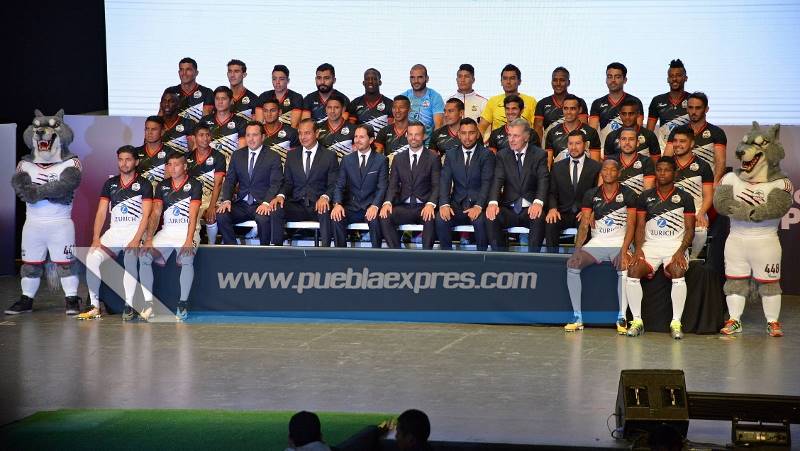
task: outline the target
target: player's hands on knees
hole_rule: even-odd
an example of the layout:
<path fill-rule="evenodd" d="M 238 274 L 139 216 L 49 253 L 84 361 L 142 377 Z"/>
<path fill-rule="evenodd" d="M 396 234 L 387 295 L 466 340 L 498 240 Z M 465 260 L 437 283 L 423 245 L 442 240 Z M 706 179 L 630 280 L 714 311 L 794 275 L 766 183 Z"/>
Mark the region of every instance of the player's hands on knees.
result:
<path fill-rule="evenodd" d="M 190 256 L 194 255 L 195 251 L 194 243 L 191 239 L 187 239 L 182 246 L 180 250 L 180 255 L 185 256 Z"/>
<path fill-rule="evenodd" d="M 315 209 L 318 214 L 322 214 L 328 211 L 330 207 L 329 208 L 329 203 L 327 198 L 323 196 L 322 196 L 316 201 L 315 208 Z"/>
<path fill-rule="evenodd" d="M 153 245 L 152 238 L 148 238 L 143 242 L 141 247 L 139 249 L 138 255 L 143 256 L 149 253 L 149 254 L 154 255 L 154 250 Z"/>
<path fill-rule="evenodd" d="M 212 224 L 216 222 L 216 212 L 213 208 L 209 208 L 207 209 L 206 209 L 204 214 L 204 218 L 207 224 Z"/>
<path fill-rule="evenodd" d="M 231 208 L 231 202 L 229 201 L 223 201 L 217 208 L 217 213 L 223 213 L 230 212 Z"/>
<path fill-rule="evenodd" d="M 375 205 L 371 205 L 367 210 L 365 216 L 366 221 L 372 221 L 377 217 L 379 212 L 379 208 Z"/>
<path fill-rule="evenodd" d="M 334 221 L 338 222 L 342 220 L 345 216 L 345 212 L 343 207 L 339 204 L 336 204 L 331 211 L 331 219 Z"/>
<path fill-rule="evenodd" d="M 619 270 L 624 270 L 630 267 L 636 260 L 631 252 L 627 249 L 622 249 L 615 259 L 614 263 L 615 267 Z"/>
<path fill-rule="evenodd" d="M 445 205 L 445 206 L 440 207 L 439 212 L 440 216 L 444 221 L 448 221 L 452 218 L 453 214 L 453 211 L 449 205 Z"/>
<path fill-rule="evenodd" d="M 707 228 L 709 223 L 707 214 L 703 213 L 703 214 L 696 215 L 696 221 L 695 226 L 699 228 Z"/>
<path fill-rule="evenodd" d="M 530 219 L 536 219 L 540 217 L 542 213 L 543 209 L 542 205 L 541 205 L 537 203 L 532 203 L 528 209 L 528 214 Z"/>
<path fill-rule="evenodd" d="M 487 206 L 486 211 L 486 218 L 491 221 L 495 220 L 499 211 L 499 206 L 495 204 L 491 204 Z"/>
<path fill-rule="evenodd" d="M 263 203 L 258 206 L 256 210 L 256 214 L 263 215 L 268 215 L 270 214 L 272 210 L 269 203 Z"/>
<path fill-rule="evenodd" d="M 383 219 L 387 219 L 388 217 L 392 212 L 393 207 L 391 203 L 387 202 L 388 203 L 384 203 L 380 211 L 380 217 Z"/>
<path fill-rule="evenodd" d="M 551 224 L 558 222 L 561 218 L 560 214 L 556 208 L 552 208 L 550 209 L 549 209 L 545 219 L 546 223 Z"/>
<path fill-rule="evenodd" d="M 482 210 L 479 206 L 476 205 L 466 210 L 464 210 L 464 214 L 465 212 L 471 221 L 474 221 L 479 217 Z"/>
<path fill-rule="evenodd" d="M 100 239 L 98 238 L 95 239 L 94 238 L 90 246 L 90 251 L 92 251 L 96 249 L 100 249 L 102 245 Z"/>
<path fill-rule="evenodd" d="M 430 204 L 426 204 L 423 208 L 420 215 L 424 221 L 429 221 L 434 219 L 435 215 L 435 208 L 434 206 Z"/>
<path fill-rule="evenodd" d="M 135 252 L 139 249 L 141 245 L 141 241 L 139 240 L 132 240 L 125 246 L 124 250 L 126 253 L 129 252 Z"/>
<path fill-rule="evenodd" d="M 684 252 L 679 251 L 674 254 L 671 260 L 671 264 L 676 268 L 685 271 L 688 269 L 688 262 Z"/>

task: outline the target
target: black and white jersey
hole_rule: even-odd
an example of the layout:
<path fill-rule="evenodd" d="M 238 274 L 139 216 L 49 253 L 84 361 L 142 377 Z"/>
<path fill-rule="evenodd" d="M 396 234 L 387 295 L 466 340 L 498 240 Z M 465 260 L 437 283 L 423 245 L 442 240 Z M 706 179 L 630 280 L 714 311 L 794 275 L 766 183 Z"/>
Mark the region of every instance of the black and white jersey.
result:
<path fill-rule="evenodd" d="M 601 185 L 590 189 L 585 193 L 582 205 L 582 211 L 594 213 L 594 224 L 591 230 L 592 239 L 616 241 L 623 241 L 627 227 L 627 214 L 629 210 L 636 211 L 637 194 L 625 185 L 619 185 L 616 191 L 607 196 Z"/>
<path fill-rule="evenodd" d="M 166 147 L 162 142 L 157 149 L 151 153 L 147 149 L 146 145 L 141 146 L 136 148 L 138 163 L 136 172 L 154 184 L 160 182 L 166 178 L 166 163 L 169 156 L 174 151 Z"/>
<path fill-rule="evenodd" d="M 491 132 L 487 143 L 487 147 L 494 150 L 496 152 L 508 147 L 508 129 L 507 125 L 504 125 L 495 129 Z M 531 130 L 532 134 L 536 131 Z"/>
<path fill-rule="evenodd" d="M 377 135 L 375 141 L 376 147 L 386 155 L 389 156 L 409 149 L 409 147 L 406 135 L 407 129 L 397 130 L 394 125 L 390 125 L 383 128 Z"/>
<path fill-rule="evenodd" d="M 712 172 L 715 170 L 714 160 L 715 162 L 715 150 L 718 146 L 725 147 L 727 144 L 727 139 L 724 131 L 718 127 L 707 122 L 704 127 L 699 131 L 695 131 L 693 153 L 710 165 Z M 671 143 L 674 137 L 674 129 L 670 134 L 668 140 Z"/>
<path fill-rule="evenodd" d="M 638 195 L 644 191 L 644 184 L 645 180 L 653 180 L 655 177 L 655 169 L 653 160 L 649 157 L 638 153 L 636 153 L 630 161 L 626 161 L 626 157 L 621 154 L 614 157 L 613 158 L 620 162 L 620 169 L 619 182 L 625 186 L 631 189 Z"/>
<path fill-rule="evenodd" d="M 327 101 L 323 101 L 318 91 L 315 91 L 305 96 L 303 100 L 303 111 L 309 112 L 312 118 L 319 124 L 327 121 L 326 105 Z M 344 99 L 343 111 L 348 111 L 349 105 L 349 98 L 334 88 L 329 96 L 337 95 L 343 99 Z"/>
<path fill-rule="evenodd" d="M 694 201 L 695 211 L 699 210 L 702 204 L 703 198 L 703 185 L 713 185 L 714 181 L 714 176 L 710 166 L 704 161 L 692 154 L 692 159 L 683 166 L 678 161 L 678 168 L 676 172 L 674 182 L 677 187 L 690 194 Z"/>
<path fill-rule="evenodd" d="M 327 121 L 319 125 L 318 140 L 320 144 L 335 152 L 339 160 L 352 151 L 352 143 L 355 126 L 344 119 L 339 127 L 335 127 Z"/>
<path fill-rule="evenodd" d="M 210 154 L 204 159 L 199 158 L 196 150 L 186 155 L 189 176 L 196 179 L 201 182 L 203 190 L 203 199 L 209 199 L 213 191 L 215 175 L 220 173 L 224 175 L 226 172 L 226 163 L 224 155 L 217 151 L 212 149 Z"/>
<path fill-rule="evenodd" d="M 202 118 L 200 122 L 208 126 L 211 133 L 211 140 L 210 147 L 222 153 L 228 161 L 233 151 L 239 148 L 239 138 L 244 137 L 247 124 L 247 120 L 231 113 L 225 120 L 218 121 L 215 114 L 213 113 Z"/>
<path fill-rule="evenodd" d="M 567 129 L 562 122 L 560 125 L 552 128 L 546 136 L 545 145 L 545 149 L 553 153 L 554 162 L 560 161 L 568 156 L 568 134 L 572 131 Z M 591 151 L 600 151 L 601 147 L 599 138 L 596 129 L 583 122 L 578 128 L 584 134 L 585 147 L 587 154 Z"/>
<path fill-rule="evenodd" d="M 438 152 L 440 156 L 445 155 L 446 152 L 451 149 L 457 149 L 462 146 L 457 134 L 453 134 L 450 130 L 449 126 L 445 125 L 432 133 L 430 140 L 430 149 Z"/>
<path fill-rule="evenodd" d="M 695 212 L 694 201 L 689 194 L 674 186 L 672 191 L 665 196 L 661 195 L 656 187 L 645 191 L 638 197 L 637 208 L 638 213 L 644 212 L 646 221 L 645 228 L 645 240 L 649 242 L 674 243 L 680 243 L 683 239 L 686 229 L 684 216 L 693 216 Z"/>
<path fill-rule="evenodd" d="M 154 202 L 162 203 L 163 209 L 163 221 L 162 230 L 167 231 L 179 231 L 188 232 L 187 228 L 190 222 L 190 207 L 192 203 L 200 204 L 202 200 L 203 191 L 201 182 L 191 177 L 187 177 L 183 184 L 175 186 L 171 178 L 160 182 L 156 187 L 154 194 Z"/>
<path fill-rule="evenodd" d="M 188 137 L 192 134 L 196 123 L 189 119 L 178 116 L 170 123 L 166 123 L 166 119 L 165 122 L 164 131 L 162 135 L 162 141 L 169 149 L 182 153 L 186 153 L 188 150 Z"/>
<path fill-rule="evenodd" d="M 253 118 L 255 106 L 258 100 L 258 96 L 250 90 L 245 89 L 245 90 L 239 98 L 234 97 L 230 109 L 234 114 L 248 121 L 252 120 Z"/>
<path fill-rule="evenodd" d="M 354 99 L 349 105 L 348 109 L 349 117 L 349 121 L 354 124 L 367 124 L 371 126 L 376 133 L 388 125 L 392 109 L 393 101 L 387 97 L 382 95 L 379 99 L 374 102 L 369 102 L 363 95 Z"/>
<path fill-rule="evenodd" d="M 202 118 L 204 106 L 214 106 L 214 95 L 212 90 L 208 88 L 198 84 L 194 90 L 190 92 L 183 91 L 180 85 L 173 86 L 166 88 L 164 92 L 177 94 L 179 99 L 178 106 L 178 116 L 190 119 L 196 123 Z"/>
<path fill-rule="evenodd" d="M 555 126 L 563 123 L 563 108 L 561 103 L 559 102 L 551 95 L 540 100 L 536 105 L 534 115 L 534 119 L 543 119 L 543 133 L 545 137 L 550 129 Z M 578 97 L 580 110 L 579 115 L 588 115 L 589 111 L 586 103 L 583 99 Z"/>
<path fill-rule="evenodd" d="M 612 131 L 622 127 L 622 122 L 619 116 L 619 107 L 624 100 L 631 98 L 635 100 L 638 104 L 639 111 L 642 116 L 644 111 L 642 103 L 637 97 L 624 92 L 620 99 L 616 102 L 611 101 L 608 94 L 602 97 L 597 99 L 592 103 L 590 111 L 590 118 L 597 118 L 599 121 L 599 135 L 600 139 L 603 144 L 607 135 Z"/>
<path fill-rule="evenodd" d="M 648 120 L 651 118 L 657 119 L 658 126 L 655 130 L 658 139 L 663 153 L 670 133 L 675 128 L 689 123 L 689 117 L 687 111 L 688 99 L 689 93 L 684 91 L 678 101 L 674 103 L 668 92 L 654 97 L 651 102 L 648 111 Z"/>
<path fill-rule="evenodd" d="M 150 181 L 138 174 L 134 174 L 134 176 L 127 185 L 122 184 L 120 175 L 114 176 L 106 180 L 101 190 L 100 198 L 109 200 L 110 224 L 110 229 L 125 228 L 138 228 L 142 220 L 148 220 L 143 215 L 143 203 L 153 201 L 153 187 Z"/>
<path fill-rule="evenodd" d="M 299 146 L 300 145 L 297 130 L 286 124 L 281 124 L 280 127 L 271 133 L 267 129 L 266 125 L 264 126 L 265 134 L 263 145 L 280 155 L 282 164 L 285 163 L 286 156 L 288 151 Z"/>
<path fill-rule="evenodd" d="M 279 102 L 281 113 L 279 117 L 280 122 L 291 126 L 291 113 L 294 111 L 302 111 L 303 107 L 303 95 L 288 89 L 282 98 L 277 98 L 274 90 L 267 90 L 258 97 L 257 104 L 257 108 L 262 108 L 263 104 L 269 99 L 276 98 Z"/>
<path fill-rule="evenodd" d="M 649 156 L 661 154 L 661 148 L 655 133 L 645 127 L 639 127 L 637 124 L 637 150 L 640 154 Z M 619 144 L 619 134 L 622 128 L 611 131 L 606 138 L 603 148 L 603 159 L 618 156 L 621 152 Z"/>

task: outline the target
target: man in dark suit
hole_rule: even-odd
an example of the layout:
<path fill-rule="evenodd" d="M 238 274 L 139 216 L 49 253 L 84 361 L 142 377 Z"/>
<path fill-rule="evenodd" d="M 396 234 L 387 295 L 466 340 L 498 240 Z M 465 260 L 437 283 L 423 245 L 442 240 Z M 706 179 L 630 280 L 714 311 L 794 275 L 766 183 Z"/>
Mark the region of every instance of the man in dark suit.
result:
<path fill-rule="evenodd" d="M 246 147 L 233 151 L 222 190 L 222 201 L 217 210 L 217 220 L 224 244 L 237 244 L 233 225 L 250 220 L 255 220 L 258 227 L 260 245 L 278 244 L 278 240 L 282 240 L 282 235 L 272 234 L 272 224 L 275 220 L 271 203 L 279 192 L 283 179 L 280 157 L 277 153 L 263 146 L 264 130 L 260 123 L 252 121 L 247 124 L 245 135 Z M 238 185 L 238 193 L 234 193 Z"/>
<path fill-rule="evenodd" d="M 330 247 L 331 237 L 330 202 L 333 197 L 338 174 L 338 163 L 336 153 L 317 143 L 318 126 L 312 118 L 302 119 L 298 127 L 298 136 L 301 147 L 287 152 L 284 171 L 284 184 L 274 200 L 275 218 L 273 222 L 273 233 L 283 235 L 284 221 L 319 221 L 321 246 Z"/>
<path fill-rule="evenodd" d="M 508 147 L 497 152 L 494 178 L 489 196 L 489 201 L 486 211 L 489 239 L 493 250 L 505 250 L 506 244 L 505 229 L 509 227 L 528 227 L 530 231 L 528 244 L 529 252 L 539 252 L 544 236 L 544 225 L 543 204 L 546 199 L 549 186 L 549 176 L 545 151 L 529 141 L 531 134 L 530 124 L 524 118 L 518 118 L 508 124 Z"/>
<path fill-rule="evenodd" d="M 380 212 L 380 222 L 384 238 L 390 248 L 400 248 L 400 240 L 396 227 L 401 224 L 423 224 L 423 249 L 432 249 L 435 237 L 435 208 L 440 194 L 439 190 L 441 163 L 438 154 L 423 146 L 425 135 L 425 127 L 422 123 L 415 121 L 408 125 L 406 134 L 409 145 L 409 149 L 395 155 L 392 163 L 386 197 Z"/>
<path fill-rule="evenodd" d="M 378 217 L 379 207 L 383 202 L 387 191 L 388 163 L 386 156 L 373 151 L 371 147 L 376 134 L 370 125 L 362 124 L 355 127 L 353 134 L 353 152 L 342 158 L 337 182 L 333 197 L 334 205 L 331 214 L 334 231 L 334 240 L 336 247 L 346 247 L 347 225 L 359 222 L 368 222 L 370 239 L 373 248 L 381 248 L 381 232 Z"/>
<path fill-rule="evenodd" d="M 487 203 L 495 167 L 495 155 L 478 142 L 480 133 L 476 122 L 470 118 L 460 120 L 458 135 L 461 144 L 458 148 L 447 150 L 441 173 L 440 186 L 439 214 L 436 218 L 436 230 L 441 249 L 446 250 L 452 249 L 452 235 L 451 228 L 455 225 L 473 224 L 477 250 L 486 251 L 489 243 L 483 211 Z"/>
<path fill-rule="evenodd" d="M 548 211 L 545 220 L 546 224 L 545 229 L 547 251 L 553 253 L 558 252 L 558 245 L 561 232 L 566 229 L 577 227 L 580 219 L 580 206 L 586 191 L 598 185 L 601 163 L 587 157 L 585 150 L 585 138 L 582 131 L 577 129 L 570 132 L 567 137 L 567 149 L 570 156 L 554 164 L 550 176 L 550 185 L 547 205 Z"/>

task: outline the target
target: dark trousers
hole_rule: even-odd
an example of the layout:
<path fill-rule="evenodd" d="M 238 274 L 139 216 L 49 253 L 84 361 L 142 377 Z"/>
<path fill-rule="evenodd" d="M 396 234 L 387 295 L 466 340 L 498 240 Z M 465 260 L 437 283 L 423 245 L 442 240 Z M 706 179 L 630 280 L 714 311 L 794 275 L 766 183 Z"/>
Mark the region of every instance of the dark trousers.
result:
<path fill-rule="evenodd" d="M 273 228 L 272 234 L 281 237 L 281 245 L 284 238 L 284 228 L 286 222 L 301 221 L 316 221 L 320 223 L 319 233 L 321 246 L 325 247 L 329 247 L 331 243 L 332 232 L 331 227 L 330 210 L 322 214 L 318 214 L 315 210 L 313 202 L 308 207 L 300 202 L 285 200 L 283 208 L 279 208 L 271 214 L 275 217 L 272 224 Z"/>
<path fill-rule="evenodd" d="M 557 253 L 559 248 L 559 243 L 561 234 L 565 229 L 578 227 L 579 221 L 577 221 L 575 217 L 578 212 L 574 213 L 567 211 L 569 212 L 560 212 L 561 218 L 560 220 L 554 223 L 545 225 L 545 235 L 547 252 L 552 253 Z"/>
<path fill-rule="evenodd" d="M 432 249 L 435 237 L 435 225 L 434 220 L 427 221 L 423 221 L 420 215 L 425 204 L 415 206 L 403 204 L 393 206 L 392 212 L 387 219 L 380 219 L 381 230 L 388 246 L 394 249 L 400 248 L 400 236 L 396 226 L 403 224 L 423 224 L 423 229 L 422 236 L 424 249 Z"/>
<path fill-rule="evenodd" d="M 487 221 L 487 228 L 489 240 L 493 250 L 507 250 L 507 238 L 505 230 L 511 227 L 525 227 L 529 228 L 528 252 L 539 252 L 544 238 L 544 219 L 546 212 L 543 210 L 541 215 L 535 220 L 530 219 L 527 210 L 529 208 L 523 208 L 520 213 L 515 213 L 512 208 L 505 206 L 500 206 L 500 210 L 494 221 Z"/>
<path fill-rule="evenodd" d="M 259 204 L 248 205 L 244 200 L 233 203 L 229 212 L 217 214 L 217 224 L 222 237 L 223 244 L 237 244 L 234 229 L 235 224 L 251 220 L 253 220 L 257 223 L 259 240 L 261 245 L 269 245 L 272 239 L 278 240 L 283 235 L 275 235 L 272 231 L 272 226 L 274 223 L 274 215 L 261 215 L 256 213 Z M 274 242 L 271 244 L 278 244 Z"/>
<path fill-rule="evenodd" d="M 474 228 L 474 236 L 476 241 L 477 249 L 481 251 L 487 250 L 488 246 L 488 237 L 485 217 L 483 212 L 477 217 L 475 221 L 471 221 L 468 215 L 463 212 L 463 208 L 454 208 L 452 218 L 448 221 L 443 220 L 439 214 L 436 215 L 436 230 L 441 250 L 452 250 L 452 227 L 459 225 L 472 225 Z"/>
<path fill-rule="evenodd" d="M 336 247 L 346 247 L 347 243 L 347 225 L 354 223 L 360 223 L 367 222 L 369 227 L 370 240 L 373 248 L 381 248 L 381 230 L 378 216 L 370 222 L 365 220 L 366 210 L 353 210 L 345 209 L 345 217 L 340 221 L 332 221 L 334 233 L 334 242 Z"/>

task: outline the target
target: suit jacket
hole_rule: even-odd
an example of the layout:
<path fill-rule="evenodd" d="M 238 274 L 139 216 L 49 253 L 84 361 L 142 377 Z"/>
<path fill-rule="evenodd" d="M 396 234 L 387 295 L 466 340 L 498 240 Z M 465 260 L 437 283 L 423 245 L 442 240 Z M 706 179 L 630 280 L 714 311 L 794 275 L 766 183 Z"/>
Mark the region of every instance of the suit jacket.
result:
<path fill-rule="evenodd" d="M 313 205 L 323 193 L 333 200 L 338 173 L 338 162 L 336 154 L 327 148 L 319 144 L 311 164 L 309 175 L 305 174 L 304 148 L 300 147 L 287 152 L 284 171 L 284 182 L 280 192 L 288 200 Z"/>
<path fill-rule="evenodd" d="M 246 147 L 235 150 L 231 156 L 230 161 L 222 189 L 222 201 L 231 201 L 238 184 L 238 199 L 244 199 L 248 194 L 252 194 L 256 203 L 269 202 L 277 195 L 281 187 L 283 179 L 280 156 L 263 145 L 254 165 L 252 178 L 248 175 L 249 149 Z"/>
<path fill-rule="evenodd" d="M 477 144 L 471 157 L 469 169 L 465 165 L 465 155 L 461 147 L 447 151 L 441 172 L 439 205 L 450 204 L 453 209 L 466 209 L 476 205 L 485 208 L 488 200 L 495 169 L 495 155 L 481 144 Z"/>
<path fill-rule="evenodd" d="M 360 169 L 360 156 L 358 152 L 354 151 L 342 158 L 333 198 L 334 203 L 342 204 L 348 210 L 364 210 L 372 205 L 380 207 L 386 195 L 388 180 L 388 161 L 386 156 L 373 150 L 367 159 L 366 168 L 362 176 Z"/>
<path fill-rule="evenodd" d="M 418 199 L 425 203 L 429 202 L 436 205 L 440 195 L 439 186 L 440 181 L 441 163 L 439 155 L 427 148 L 423 148 L 414 171 L 411 171 L 411 163 L 410 150 L 406 150 L 395 155 L 392 163 L 386 197 L 385 201 L 395 204 L 402 204 L 410 197 Z"/>
<path fill-rule="evenodd" d="M 521 197 L 531 203 L 536 199 L 546 202 L 548 194 L 549 182 L 549 172 L 547 166 L 546 152 L 537 146 L 529 143 L 523 163 L 522 175 L 518 171 L 514 151 L 509 148 L 505 148 L 497 152 L 494 178 L 490 192 L 489 201 L 496 201 L 501 205 L 511 206 L 515 201 Z"/>
<path fill-rule="evenodd" d="M 588 157 L 587 153 L 578 181 L 577 190 L 573 190 L 571 170 L 572 172 L 572 159 L 568 158 L 561 160 L 553 165 L 550 177 L 550 181 L 549 198 L 547 204 L 547 208 L 555 208 L 560 212 L 572 212 L 575 206 L 579 211 L 586 191 L 598 185 L 598 179 L 602 164 Z"/>

